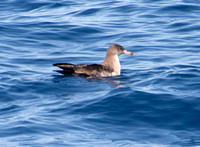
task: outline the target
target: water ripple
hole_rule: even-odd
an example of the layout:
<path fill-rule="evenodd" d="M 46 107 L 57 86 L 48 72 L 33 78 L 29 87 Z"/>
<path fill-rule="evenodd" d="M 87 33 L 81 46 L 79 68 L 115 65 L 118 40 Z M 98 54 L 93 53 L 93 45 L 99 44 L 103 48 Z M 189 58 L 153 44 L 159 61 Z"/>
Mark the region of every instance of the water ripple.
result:
<path fill-rule="evenodd" d="M 95 1 L 91 2 L 85 1 L 67 1 L 37 0 L 33 2 L 26 0 L 12 0 L 8 1 L 2 0 L 0 4 L 1 11 L 0 16 L 0 76 L 0 126 L 1 146 L 59 146 L 97 146 L 196 146 L 200 145 L 199 116 L 200 106 L 199 100 L 200 90 L 199 31 L 199 1 L 190 0 L 160 1 L 147 0 L 143 1 Z M 121 66 L 121 76 L 96 79 L 89 79 L 70 76 L 64 76 L 54 72 L 57 68 L 52 66 L 53 63 L 64 62 L 79 64 L 84 63 L 88 64 L 99 63 L 103 62 L 107 47 L 113 43 L 122 44 L 126 49 L 134 52 L 134 56 L 120 56 Z"/>

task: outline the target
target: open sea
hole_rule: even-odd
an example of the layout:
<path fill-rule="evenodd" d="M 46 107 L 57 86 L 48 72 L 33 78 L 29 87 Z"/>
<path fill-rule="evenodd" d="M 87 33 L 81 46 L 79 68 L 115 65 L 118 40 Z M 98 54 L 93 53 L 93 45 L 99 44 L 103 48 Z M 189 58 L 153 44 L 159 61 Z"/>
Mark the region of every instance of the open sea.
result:
<path fill-rule="evenodd" d="M 97 0 L 93 1 L 87 0 L 76 1 L 72 0 L 0 0 L 0 147 L 32 146 L 37 147 L 67 147 L 152 147 L 193 147 L 200 146 L 200 0 Z M 122 68 L 120 76 L 97 79 L 89 79 L 81 77 L 65 76 L 53 71 L 59 69 L 51 65 L 55 63 L 61 63 L 88 64 L 101 63 L 104 59 L 108 47 L 114 43 L 121 44 L 125 49 L 135 52 L 133 56 L 121 55 L 120 59 Z"/>

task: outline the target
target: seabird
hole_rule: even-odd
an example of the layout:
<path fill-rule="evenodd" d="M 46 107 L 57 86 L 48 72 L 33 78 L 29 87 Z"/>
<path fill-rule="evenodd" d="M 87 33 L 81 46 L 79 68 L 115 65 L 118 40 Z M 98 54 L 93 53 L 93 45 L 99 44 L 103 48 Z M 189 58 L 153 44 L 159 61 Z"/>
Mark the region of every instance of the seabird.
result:
<path fill-rule="evenodd" d="M 112 44 L 108 49 L 104 61 L 100 64 L 88 64 L 90 65 L 84 64 L 76 64 L 78 65 L 67 63 L 57 63 L 52 65 L 59 67 L 63 70 L 55 70 L 58 72 L 67 75 L 65 74 L 70 74 L 87 77 L 92 77 L 90 78 L 97 77 L 105 77 L 116 76 L 120 75 L 121 69 L 120 63 L 119 60 L 119 55 L 123 54 L 132 55 L 133 55 L 133 52 L 125 50 L 121 45 L 117 44 Z"/>

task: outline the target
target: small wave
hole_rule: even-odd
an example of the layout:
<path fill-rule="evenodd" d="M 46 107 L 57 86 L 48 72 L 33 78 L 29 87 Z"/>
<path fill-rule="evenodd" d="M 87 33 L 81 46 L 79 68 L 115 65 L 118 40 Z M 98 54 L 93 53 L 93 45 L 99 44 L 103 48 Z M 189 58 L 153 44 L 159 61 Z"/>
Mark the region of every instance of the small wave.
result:
<path fill-rule="evenodd" d="M 100 11 L 101 10 L 103 9 L 100 8 L 89 8 L 91 9 L 84 10 L 75 14 L 74 16 L 87 16 L 94 15 Z"/>
<path fill-rule="evenodd" d="M 173 11 L 180 12 L 187 12 L 187 13 L 196 11 L 200 10 L 200 7 L 195 5 L 191 5 L 181 4 L 175 4 L 177 5 L 172 5 L 166 6 L 158 10 L 160 12 L 175 12 Z"/>
<path fill-rule="evenodd" d="M 187 27 L 188 25 L 192 25 L 190 23 L 186 22 L 175 22 L 168 26 L 170 28 L 178 28 Z"/>
<path fill-rule="evenodd" d="M 176 30 L 173 31 L 175 32 L 181 32 L 179 33 L 191 32 L 200 31 L 200 26 L 198 25 L 190 25 L 192 26 L 184 27 L 180 28 Z"/>

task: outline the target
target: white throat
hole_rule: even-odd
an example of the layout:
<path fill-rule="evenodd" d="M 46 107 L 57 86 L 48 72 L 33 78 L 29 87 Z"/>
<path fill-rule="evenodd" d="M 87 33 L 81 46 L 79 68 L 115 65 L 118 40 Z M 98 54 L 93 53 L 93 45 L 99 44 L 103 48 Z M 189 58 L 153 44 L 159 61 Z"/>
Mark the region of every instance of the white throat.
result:
<path fill-rule="evenodd" d="M 119 58 L 119 56 L 117 55 L 115 55 L 114 58 L 115 61 L 113 62 L 115 63 L 114 66 L 114 70 L 116 71 L 117 75 L 120 75 L 121 69 Z"/>

